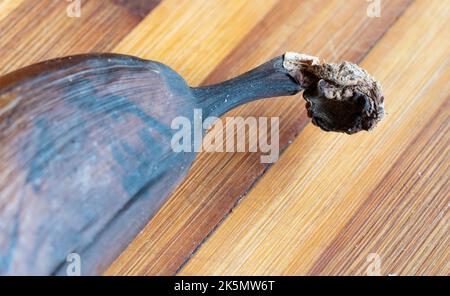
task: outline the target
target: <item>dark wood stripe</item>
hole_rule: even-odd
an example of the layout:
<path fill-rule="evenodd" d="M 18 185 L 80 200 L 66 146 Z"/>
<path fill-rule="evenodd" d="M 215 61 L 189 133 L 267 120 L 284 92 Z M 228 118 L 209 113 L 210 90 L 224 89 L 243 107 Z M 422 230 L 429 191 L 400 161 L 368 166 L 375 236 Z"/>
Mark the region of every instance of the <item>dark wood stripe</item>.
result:
<path fill-rule="evenodd" d="M 112 2 L 127 8 L 130 12 L 142 18 L 148 15 L 161 1 L 162 0 L 131 0 L 133 1 L 127 0 L 111 0 Z"/>

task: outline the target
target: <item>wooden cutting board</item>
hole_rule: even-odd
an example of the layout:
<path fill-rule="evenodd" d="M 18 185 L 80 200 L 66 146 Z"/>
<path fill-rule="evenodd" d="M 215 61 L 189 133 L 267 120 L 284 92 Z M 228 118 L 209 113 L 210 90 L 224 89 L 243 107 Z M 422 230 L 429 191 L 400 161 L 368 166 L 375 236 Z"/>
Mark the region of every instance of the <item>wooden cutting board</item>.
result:
<path fill-rule="evenodd" d="M 158 274 L 207 275 L 256 275 L 337 274 L 354 275 L 377 274 L 420 275 L 450 274 L 449 195 L 449 156 L 450 2 L 437 0 L 402 0 L 382 1 L 379 12 L 375 3 L 361 0 L 271 0 L 263 1 L 205 0 L 81 0 L 80 15 L 74 18 L 74 2 L 55 0 L 0 0 L 0 74 L 49 58 L 85 52 L 113 52 L 129 54 L 166 63 L 181 74 L 193 85 L 209 84 L 232 77 L 287 51 L 298 51 L 322 56 L 328 61 L 348 60 L 359 63 L 381 81 L 384 87 L 388 116 L 375 131 L 351 136 L 323 132 L 309 124 L 300 97 L 260 101 L 236 109 L 229 115 L 244 116 L 280 116 L 280 158 L 274 165 L 260 164 L 258 153 L 200 153 L 188 177 L 177 189 L 165 205 L 105 273 L 109 275 L 153 275 Z"/>

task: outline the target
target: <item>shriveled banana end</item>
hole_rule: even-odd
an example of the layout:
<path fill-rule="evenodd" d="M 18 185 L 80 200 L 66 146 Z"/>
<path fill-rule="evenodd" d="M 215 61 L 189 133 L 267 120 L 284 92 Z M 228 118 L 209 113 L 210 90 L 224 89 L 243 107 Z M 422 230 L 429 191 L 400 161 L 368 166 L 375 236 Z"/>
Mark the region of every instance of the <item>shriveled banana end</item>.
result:
<path fill-rule="evenodd" d="M 384 116 L 384 99 L 381 89 L 381 85 L 366 71 L 355 64 L 348 62 L 337 64 L 322 63 L 318 58 L 302 54 L 287 52 L 284 57 L 283 65 L 289 72 L 305 90 L 303 96 L 307 102 L 306 106 L 309 116 L 314 124 L 326 131 L 333 131 L 351 134 L 364 130 L 372 130 Z"/>

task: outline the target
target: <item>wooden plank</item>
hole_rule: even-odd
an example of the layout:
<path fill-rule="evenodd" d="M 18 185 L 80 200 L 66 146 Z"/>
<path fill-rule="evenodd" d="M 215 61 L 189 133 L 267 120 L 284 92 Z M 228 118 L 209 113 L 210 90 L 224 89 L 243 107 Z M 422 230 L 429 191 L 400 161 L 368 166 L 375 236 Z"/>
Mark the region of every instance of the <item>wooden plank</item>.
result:
<path fill-rule="evenodd" d="M 113 2 L 123 6 L 127 8 L 133 13 L 143 18 L 149 14 L 161 1 L 159 0 L 135 0 L 131 1 L 127 0 L 112 0 Z"/>
<path fill-rule="evenodd" d="M 293 251 L 286 260 L 280 254 L 268 255 L 269 250 L 261 252 L 266 261 L 247 273 L 268 272 L 327 274 L 365 273 L 367 251 L 380 253 L 382 260 L 382 273 L 448 274 L 448 220 L 443 193 L 447 193 L 448 145 L 447 130 L 444 122 L 448 121 L 447 105 L 437 103 L 429 108 L 430 102 L 417 103 L 417 97 L 412 90 L 408 95 L 415 101 L 411 108 L 425 108 L 426 114 L 416 126 L 410 109 L 401 114 L 399 134 L 390 132 L 391 141 L 380 139 L 395 153 L 386 160 L 376 155 L 379 144 L 369 143 L 371 170 L 365 162 L 351 175 L 345 165 L 343 172 L 358 178 L 365 188 L 356 190 L 345 179 L 343 189 L 333 186 L 335 180 L 328 178 L 321 184 L 316 182 L 305 190 L 314 194 L 313 198 L 305 199 L 299 175 L 307 177 L 304 165 L 300 174 L 289 160 L 284 161 L 288 172 L 294 172 L 294 176 L 283 174 L 284 168 L 271 175 L 271 183 L 263 197 L 250 203 L 261 219 L 263 236 L 273 225 L 265 225 L 267 211 L 262 214 L 259 203 L 284 211 L 283 204 L 288 198 L 279 186 L 289 186 L 290 200 L 297 212 L 321 221 L 308 221 L 306 237 L 313 242 L 305 243 L 297 223 L 292 228 L 300 233 L 284 241 Z M 349 59 L 359 61 L 402 12 L 411 1 L 383 1 L 382 17 L 372 19 L 365 16 L 367 5 L 364 1 L 342 5 L 342 1 L 272 1 L 267 8 L 252 10 L 254 3 L 238 7 L 238 11 L 231 7 L 237 3 L 212 1 L 202 10 L 205 3 L 166 0 L 166 4 L 152 15 L 115 50 L 120 52 L 134 54 L 166 62 L 187 77 L 192 84 L 206 84 L 232 77 L 287 50 L 304 51 L 324 56 L 329 60 Z M 112 274 L 173 274 L 214 230 L 268 168 L 259 163 L 259 154 L 201 154 L 188 180 L 182 184 L 169 202 L 111 269 Z M 67 18 L 65 1 L 35 0 L 0 0 L 0 74 L 39 60 L 86 51 L 110 51 L 140 21 L 149 7 L 122 1 L 83 0 L 82 19 Z M 357 160 L 361 158 L 363 139 L 345 150 L 340 138 L 330 141 L 316 137 L 317 130 L 309 128 L 303 130 L 306 123 L 302 99 L 287 98 L 283 100 L 259 102 L 232 112 L 239 115 L 274 116 L 281 114 L 281 144 L 284 149 L 300 133 L 301 139 L 315 142 L 308 151 L 331 144 L 346 153 L 356 151 Z M 432 30 L 419 30 L 410 19 L 410 27 L 405 25 L 396 30 L 390 42 L 383 42 L 384 50 L 376 49 L 384 59 L 394 61 L 405 53 L 414 56 L 410 49 L 422 43 L 419 38 L 404 37 L 412 42 L 397 48 L 397 54 L 385 57 L 388 47 L 398 42 L 397 38 L 412 29 L 419 36 L 437 36 L 432 23 L 420 22 Z M 419 65 L 408 68 L 422 74 L 421 86 L 427 75 L 432 77 L 427 95 L 438 102 L 448 90 L 436 87 L 448 82 L 448 61 L 444 61 L 441 69 L 431 65 L 425 73 Z M 396 80 L 392 69 L 378 69 L 378 73 L 393 73 L 383 81 L 395 81 L 409 87 L 419 80 Z M 433 2 L 430 8 L 422 3 L 422 10 L 430 19 L 449 15 L 434 15 L 437 5 Z M 245 272 L 230 260 L 228 268 L 213 266 L 216 270 Z M 339 164 L 342 159 L 334 155 L 317 162 L 324 166 L 330 162 Z M 372 69 L 384 66 L 376 58 L 365 60 Z M 251 238 L 249 259 L 255 260 L 254 242 L 259 239 Z M 304 160 L 289 148 L 281 159 L 289 155 L 298 161 Z M 292 224 L 278 219 L 275 227 L 290 229 Z M 320 206 L 312 207 L 318 192 L 327 193 L 331 196 L 319 197 Z M 344 206 L 349 206 L 341 222 L 335 216 Z M 327 221 L 311 213 L 315 208 L 331 219 Z M 423 59 L 423 54 L 414 55 L 425 63 L 440 59 Z M 269 242 L 261 245 L 271 249 L 280 246 Z M 391 97 L 406 97 L 404 90 L 399 96 L 391 89 Z M 418 129 L 407 136 L 402 135 L 414 126 Z M 273 231 L 275 238 L 284 238 L 279 232 Z M 303 202 L 309 207 L 306 211 L 298 204 Z M 296 140 L 293 147 L 305 148 Z M 370 178 L 375 171 L 375 180 L 365 183 Z M 440 44 L 435 41 L 430 46 L 439 48 Z M 361 194 L 361 200 L 355 200 L 354 194 Z M 322 170 L 311 171 L 321 177 Z M 269 214 L 279 217 L 276 209 Z M 259 186 L 270 178 L 260 179 Z M 441 41 L 449 39 L 441 33 Z M 352 165 L 358 161 L 345 159 Z M 194 269 L 195 274 L 201 273 L 202 269 Z M 323 186 L 334 187 L 324 191 Z M 336 221 L 336 229 L 330 226 Z"/>
<path fill-rule="evenodd" d="M 199 45 L 204 43 L 213 48 L 217 47 L 227 41 L 228 46 L 222 46 L 223 51 L 216 51 L 217 63 L 223 58 L 223 56 L 228 54 L 228 50 L 234 47 L 234 43 L 240 43 L 239 35 L 235 32 L 238 26 L 242 33 L 242 38 L 252 28 L 253 24 L 257 22 L 271 7 L 269 2 L 263 8 L 257 8 L 257 1 L 249 2 L 233 1 L 236 3 L 230 3 L 230 1 L 219 1 L 212 5 L 204 5 L 203 1 L 198 1 L 196 5 L 194 2 L 189 2 L 189 7 L 197 7 L 202 9 L 191 10 L 194 12 L 185 19 L 186 22 L 195 22 L 200 19 L 196 16 L 204 17 L 205 23 L 210 23 L 212 26 L 205 27 L 206 31 L 205 38 L 200 40 L 197 38 L 190 38 L 193 42 L 183 44 L 184 48 L 188 48 L 188 44 L 192 46 L 192 53 L 196 50 Z M 180 30 L 176 27 L 179 25 L 168 18 L 163 17 L 170 20 L 166 23 L 160 21 L 156 26 L 149 22 L 144 22 L 146 26 L 150 26 L 151 29 L 161 30 L 168 30 L 167 34 L 163 34 L 162 37 L 170 35 L 172 31 L 178 39 Z M 222 27 L 228 22 L 230 18 L 234 18 L 238 20 L 239 24 L 235 24 L 235 26 L 227 26 L 231 29 L 228 34 L 225 32 L 221 35 L 214 34 L 218 26 Z M 88 266 L 87 270 L 92 271 L 92 260 L 89 260 L 89 256 L 95 257 L 95 253 L 90 253 L 87 255 L 83 253 L 84 267 Z M 214 55 L 206 56 L 200 52 L 196 60 L 198 63 L 202 56 L 205 60 L 204 65 L 214 65 L 215 61 L 210 58 Z M 226 13 L 222 13 L 220 18 L 215 14 L 211 14 L 209 10 L 214 7 L 218 10 L 226 9 Z M 167 1 L 170 9 L 166 11 L 170 14 L 174 12 L 173 8 L 180 1 Z M 191 53 L 189 56 L 183 57 L 183 52 L 178 55 L 174 53 L 171 57 L 180 58 L 184 61 L 195 55 Z M 131 45 L 130 40 L 139 36 L 130 35 L 132 36 L 123 43 L 127 46 Z M 107 264 L 107 260 L 94 267 L 101 269 L 101 265 Z M 159 54 L 167 54 L 166 50 L 163 46 Z M 252 17 L 248 20 L 245 20 L 242 14 Z M 120 243 L 123 243 L 126 239 L 119 237 Z M 159 39 L 153 39 L 153 41 L 157 46 Z M 161 35 L 156 34 L 154 38 L 161 38 Z M 153 35 L 147 29 L 146 34 Z M 151 53 L 158 53 L 154 48 Z M 187 1 L 180 4 L 186 5 Z M 163 10 L 165 5 L 161 5 Z M 205 49 L 210 50 L 207 46 Z M 121 244 L 117 243 L 116 247 Z M 177 13 L 173 16 L 177 17 Z M 137 34 L 142 34 L 142 31 Z"/>
<path fill-rule="evenodd" d="M 0 8 L 0 53 L 2 57 L 0 61 L 0 75 L 5 74 L 13 70 L 39 61 L 72 54 L 91 52 L 111 51 L 143 18 L 131 13 L 128 9 L 118 5 L 114 5 L 110 2 L 99 0 L 88 0 L 82 1 L 81 14 L 80 18 L 70 18 L 67 14 L 67 7 L 70 3 L 65 1 L 43 0 L 38 0 L 11 1 L 7 0 Z"/>
<path fill-rule="evenodd" d="M 448 201 L 449 183 L 448 132 L 449 56 L 450 48 L 448 33 L 450 11 L 447 4 L 437 1 L 416 1 L 361 64 L 383 82 L 389 115 L 379 127 L 371 133 L 348 136 L 323 133 L 310 126 L 304 129 L 278 162 L 262 177 L 260 181 L 186 265 L 180 274 L 366 274 L 367 257 L 371 252 L 380 255 L 382 274 L 448 274 Z"/>
<path fill-rule="evenodd" d="M 198 158 L 187 180 L 181 184 L 170 200 L 122 255 L 108 270 L 106 274 L 174 274 L 203 241 L 215 228 L 265 171 L 268 167 L 259 163 L 259 154 L 212 154 L 202 153 Z M 361 59 L 408 5 L 411 1 L 394 1 L 384 2 L 382 18 L 374 19 L 366 17 L 367 3 L 359 1 L 348 1 L 345 6 L 339 1 L 280 1 L 243 39 L 231 52 L 219 65 L 208 65 L 211 69 L 216 68 L 202 84 L 216 82 L 236 75 L 288 50 L 308 52 L 321 55 L 331 60 L 344 58 L 355 61 Z M 273 101 L 258 102 L 240 108 L 229 114 L 245 116 L 281 116 L 281 146 L 285 147 L 300 132 L 307 122 L 302 100 L 296 97 Z M 146 39 L 139 42 L 135 52 L 153 58 L 162 59 L 177 70 L 181 70 L 191 83 L 198 83 L 208 72 L 202 72 L 203 77 L 194 71 L 204 62 L 193 60 L 206 57 L 199 55 L 193 58 L 184 55 L 182 59 L 191 58 L 187 66 L 175 64 L 182 58 L 173 58 L 171 52 L 161 57 L 147 49 L 141 42 L 146 42 L 148 33 Z M 158 46 L 167 48 L 166 53 L 172 46 L 170 39 L 167 44 L 153 45 L 149 36 L 148 48 Z M 321 24 L 326 24 L 334 29 L 324 30 Z M 184 44 L 189 40 L 183 40 L 176 43 Z M 184 31 L 178 36 L 190 35 Z M 128 52 L 130 48 L 125 46 L 124 51 Z M 190 30 L 187 26 L 183 26 L 183 30 Z M 186 55 L 194 49 L 188 45 L 192 49 L 186 51 Z M 143 47 L 147 52 L 140 52 Z M 158 18 L 156 12 L 152 17 Z"/>
<path fill-rule="evenodd" d="M 268 1 L 262 6 L 256 1 L 190 1 L 189 3 L 181 1 L 165 1 L 135 30 L 136 34 L 129 35 L 115 51 L 119 53 L 129 53 L 150 59 L 161 61 L 167 64 L 183 75 L 191 85 L 197 84 L 213 70 L 248 34 L 254 27 L 278 1 Z M 119 261 L 128 266 L 147 262 L 131 260 L 125 255 Z M 150 234 L 158 236 L 168 234 L 150 226 Z M 119 269 L 123 266 L 119 263 L 108 270 L 106 274 L 116 273 L 115 268 Z M 169 214 L 162 221 L 174 221 L 175 215 Z M 167 264 L 164 268 L 178 269 L 178 265 Z M 203 25 L 201 29 L 191 24 L 208 24 L 208 26 Z M 189 199 L 185 199 L 183 205 L 189 204 Z M 179 262 L 183 261 L 185 257 L 180 257 Z M 145 254 L 153 257 L 151 253 Z"/>
<path fill-rule="evenodd" d="M 21 5 L 24 0 L 0 0 L 0 21 L 7 16 L 15 9 L 20 5 Z"/>

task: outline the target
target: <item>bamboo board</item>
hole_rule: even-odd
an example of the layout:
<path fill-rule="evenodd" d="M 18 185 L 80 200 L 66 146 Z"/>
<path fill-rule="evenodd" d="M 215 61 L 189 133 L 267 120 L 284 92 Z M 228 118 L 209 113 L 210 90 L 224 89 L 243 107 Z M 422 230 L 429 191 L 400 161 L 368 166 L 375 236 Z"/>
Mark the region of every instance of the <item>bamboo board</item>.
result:
<path fill-rule="evenodd" d="M 188 177 L 177 189 L 165 205 L 107 271 L 109 275 L 123 274 L 128 275 L 179 274 L 183 275 L 222 274 L 366 274 L 371 254 L 376 254 L 381 262 L 381 274 L 449 274 L 449 239 L 448 228 L 449 162 L 448 147 L 449 97 L 450 12 L 447 1 L 404 0 L 382 1 L 380 18 L 367 17 L 367 1 L 277 0 L 264 1 L 214 0 L 112 1 L 82 0 L 81 18 L 69 18 L 66 13 L 68 2 L 56 0 L 0 0 L 0 75 L 39 60 L 83 52 L 113 51 L 161 61 L 174 68 L 193 85 L 214 83 L 234 76 L 288 50 L 319 55 L 330 61 L 345 59 L 362 64 L 384 84 L 388 117 L 374 132 L 349 137 L 322 132 L 308 123 L 300 96 L 253 103 L 232 111 L 233 116 L 280 116 L 280 145 L 283 151 L 278 162 L 270 166 L 259 163 L 259 153 L 203 153 L 199 155 Z"/>

